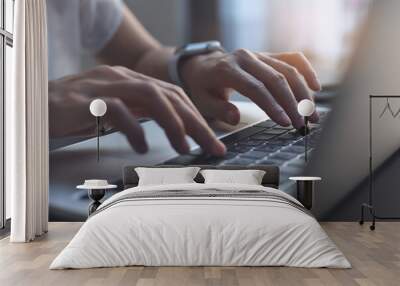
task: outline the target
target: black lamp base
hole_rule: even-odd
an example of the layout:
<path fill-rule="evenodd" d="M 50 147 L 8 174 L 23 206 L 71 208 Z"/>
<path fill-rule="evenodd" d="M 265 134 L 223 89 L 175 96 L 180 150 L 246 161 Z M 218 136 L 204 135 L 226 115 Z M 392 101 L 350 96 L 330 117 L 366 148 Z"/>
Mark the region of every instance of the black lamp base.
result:
<path fill-rule="evenodd" d="M 364 210 L 367 209 L 369 210 L 370 214 L 372 217 L 372 223 L 370 227 L 370 230 L 375 230 L 375 223 L 376 219 L 375 210 L 374 206 L 371 205 L 366 203 L 363 203 L 361 206 L 361 217 L 359 223 L 361 225 L 365 224 L 364 223 Z"/>
<path fill-rule="evenodd" d="M 303 204 L 306 209 L 311 210 L 312 208 L 313 202 L 314 182 L 315 181 L 310 181 L 304 180 L 302 181 L 297 181 L 297 199 Z"/>
<path fill-rule="evenodd" d="M 89 205 L 88 212 L 89 216 L 94 212 L 97 210 L 97 209 L 101 204 L 100 200 L 104 197 L 105 193 L 105 190 L 103 189 L 89 189 L 88 191 L 88 195 L 91 200 L 93 200 L 93 202 Z"/>

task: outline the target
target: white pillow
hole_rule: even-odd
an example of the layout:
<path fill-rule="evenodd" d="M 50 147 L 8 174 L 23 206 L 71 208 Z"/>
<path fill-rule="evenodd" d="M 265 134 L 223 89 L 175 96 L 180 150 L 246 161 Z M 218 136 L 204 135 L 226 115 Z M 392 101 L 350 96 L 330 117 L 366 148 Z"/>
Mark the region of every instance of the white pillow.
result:
<path fill-rule="evenodd" d="M 194 180 L 200 169 L 199 167 L 190 167 L 168 168 L 154 168 L 138 167 L 134 169 L 138 173 L 139 179 L 138 186 L 158 185 L 173 184 L 195 183 Z"/>
<path fill-rule="evenodd" d="M 261 185 L 264 176 L 266 172 L 261 170 L 221 170 L 207 169 L 200 172 L 204 178 L 206 184 L 211 183 L 229 183 L 242 184 L 257 185 Z"/>

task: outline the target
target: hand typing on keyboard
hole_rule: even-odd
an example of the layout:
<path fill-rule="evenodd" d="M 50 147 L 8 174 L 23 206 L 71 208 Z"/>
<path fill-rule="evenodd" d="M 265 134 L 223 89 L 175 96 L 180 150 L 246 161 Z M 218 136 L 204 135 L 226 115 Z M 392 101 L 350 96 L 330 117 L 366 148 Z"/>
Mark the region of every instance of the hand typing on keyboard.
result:
<path fill-rule="evenodd" d="M 218 119 L 231 124 L 238 124 L 240 115 L 238 109 L 228 101 L 231 91 L 235 90 L 252 100 L 275 122 L 282 126 L 293 126 L 298 129 L 305 125 L 297 110 L 297 102 L 306 99 L 312 99 L 311 90 L 317 91 L 321 88 L 316 74 L 308 60 L 300 53 L 285 53 L 273 54 L 240 49 L 233 52 L 224 52 L 222 47 L 205 43 L 199 48 L 199 43 L 192 45 L 185 51 L 164 46 L 155 39 L 140 23 L 126 5 L 117 5 L 116 1 L 102 1 L 101 13 L 83 5 L 82 9 L 74 9 L 75 1 L 51 1 L 55 6 L 48 10 L 57 13 L 48 18 L 55 20 L 49 24 L 49 32 L 62 31 L 65 24 L 78 17 L 83 20 L 97 19 L 104 25 L 84 25 L 92 28 L 79 30 L 64 35 L 57 33 L 50 35 L 49 39 L 62 39 L 59 43 L 51 43 L 49 47 L 57 48 L 49 53 L 51 62 L 49 90 L 50 137 L 55 138 L 84 136 L 94 134 L 95 124 L 88 111 L 89 104 L 94 97 L 100 97 L 107 103 L 109 110 L 104 118 L 104 124 L 122 132 L 136 151 L 144 154 L 148 149 L 144 132 L 137 117 L 153 118 L 163 129 L 171 144 L 177 152 L 186 154 L 190 149 L 185 135 L 192 137 L 207 153 L 219 156 L 225 155 L 225 146 L 217 139 L 204 118 Z M 277 131 L 271 130 L 265 133 L 258 132 L 257 137 L 248 139 L 242 144 L 251 149 L 260 147 L 260 141 L 273 139 L 290 131 L 284 128 Z M 87 71 L 80 71 L 81 62 L 80 49 L 94 52 L 92 56 L 104 65 L 98 65 Z M 316 112 L 310 117 L 311 122 L 317 122 L 318 116 Z M 170 83 L 182 84 L 186 91 Z M 60 9 L 55 2 L 67 3 Z M 277 142 L 289 139 L 282 136 Z M 103 26 L 115 28 L 102 29 Z M 185 92 L 189 92 L 190 100 Z"/>
<path fill-rule="evenodd" d="M 183 79 L 193 101 L 202 114 L 206 117 L 218 119 L 234 125 L 239 122 L 239 113 L 236 107 L 228 101 L 232 88 L 250 99 L 266 112 L 271 119 L 282 126 L 293 125 L 297 130 L 304 125 L 304 121 L 297 111 L 297 103 L 304 99 L 312 99 L 310 90 L 318 91 L 320 87 L 316 74 L 308 60 L 300 53 L 283 53 L 279 54 L 259 53 L 242 49 L 229 53 L 224 53 L 219 51 L 204 55 L 199 55 L 183 62 L 181 70 Z M 310 117 L 311 122 L 318 122 L 318 116 L 316 112 Z"/>

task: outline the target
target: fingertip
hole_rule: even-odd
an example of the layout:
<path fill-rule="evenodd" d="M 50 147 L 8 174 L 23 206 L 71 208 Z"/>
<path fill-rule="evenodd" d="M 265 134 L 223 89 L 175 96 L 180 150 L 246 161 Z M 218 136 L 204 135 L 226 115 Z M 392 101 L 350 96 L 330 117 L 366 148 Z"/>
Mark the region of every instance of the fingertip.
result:
<path fill-rule="evenodd" d="M 142 154 L 144 154 L 148 152 L 148 147 L 146 146 L 143 146 L 139 147 L 135 149 L 137 152 L 137 153 Z"/>
<path fill-rule="evenodd" d="M 314 90 L 312 91 L 318 92 L 322 90 L 322 89 L 321 85 L 316 85 L 310 89 Z"/>
<path fill-rule="evenodd" d="M 184 140 L 181 142 L 178 152 L 179 150 L 179 153 L 184 154 L 188 154 L 190 151 L 190 147 L 186 139 L 182 139 Z"/>
<path fill-rule="evenodd" d="M 316 75 L 314 75 L 313 78 L 312 83 L 310 88 L 314 91 L 321 91 L 322 87 L 320 82 Z"/>
<path fill-rule="evenodd" d="M 228 123 L 232 125 L 237 125 L 240 121 L 240 112 L 236 108 L 228 111 Z"/>
<path fill-rule="evenodd" d="M 125 135 L 129 143 L 135 151 L 136 152 L 139 154 L 143 154 L 148 152 L 148 146 L 145 138 L 138 135 L 139 134 L 132 135 L 134 134 L 130 133 Z"/>
<path fill-rule="evenodd" d="M 148 152 L 148 147 L 146 143 L 144 142 L 143 142 L 140 144 L 139 145 L 136 141 L 135 143 L 131 143 L 136 152 L 140 154 L 144 154 Z"/>
<path fill-rule="evenodd" d="M 286 113 L 283 110 L 277 115 L 275 120 L 273 119 L 277 123 L 282 126 L 286 127 L 291 125 L 292 124 L 291 120 Z"/>
<path fill-rule="evenodd" d="M 301 116 L 297 111 L 294 111 L 290 118 L 291 118 L 291 122 L 293 127 L 297 129 L 298 129 L 304 126 L 305 124 L 304 117 Z"/>
<path fill-rule="evenodd" d="M 218 156 L 224 156 L 226 153 L 226 146 L 219 140 L 217 140 L 212 149 L 212 151 L 213 155 Z"/>
<path fill-rule="evenodd" d="M 295 129 L 299 129 L 303 127 L 305 126 L 303 125 L 305 125 L 303 120 L 297 120 L 292 122 L 294 123 L 292 124 Z"/>

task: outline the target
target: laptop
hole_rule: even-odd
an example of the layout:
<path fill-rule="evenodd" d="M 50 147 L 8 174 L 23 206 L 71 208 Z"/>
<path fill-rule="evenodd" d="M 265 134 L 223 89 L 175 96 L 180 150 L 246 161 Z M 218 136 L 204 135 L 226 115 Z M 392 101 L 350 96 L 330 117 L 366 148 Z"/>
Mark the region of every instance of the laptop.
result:
<path fill-rule="evenodd" d="M 396 14 L 400 7 L 400 2 L 393 0 L 372 2 L 372 8 L 344 81 L 339 89 L 330 107 L 319 107 L 322 122 L 311 125 L 309 136 L 310 151 L 308 164 L 304 160 L 304 136 L 294 129 L 276 125 L 260 110 L 252 103 L 244 101 L 235 102 L 242 114 L 241 124 L 233 127 L 218 123 L 212 125 L 216 133 L 227 146 L 228 152 L 224 158 L 212 157 L 202 153 L 195 143 L 191 140 L 192 154 L 180 156 L 171 148 L 161 129 L 152 121 L 142 123 L 151 151 L 145 155 L 136 154 L 132 149 L 123 135 L 117 132 L 101 137 L 101 161 L 97 163 L 95 138 L 54 150 L 50 155 L 50 215 L 53 220 L 73 219 L 80 220 L 86 216 L 87 197 L 85 192 L 74 191 L 76 185 L 89 178 L 102 178 L 117 182 L 121 179 L 123 165 L 190 164 L 208 164 L 213 165 L 228 164 L 239 165 L 268 164 L 280 166 L 282 175 L 280 189 L 290 193 L 294 192 L 293 184 L 288 180 L 289 176 L 304 174 L 323 177 L 316 193 L 313 211 L 317 217 L 324 217 L 344 199 L 368 174 L 368 140 L 369 136 L 368 121 L 368 102 L 370 94 L 400 93 L 400 82 L 397 70 L 400 65 L 400 35 L 398 29 L 400 22 Z M 389 120 L 379 120 L 377 129 L 387 129 L 388 136 L 375 143 L 380 150 L 376 155 L 375 168 L 383 163 L 398 147 L 400 140 L 400 126 Z"/>

